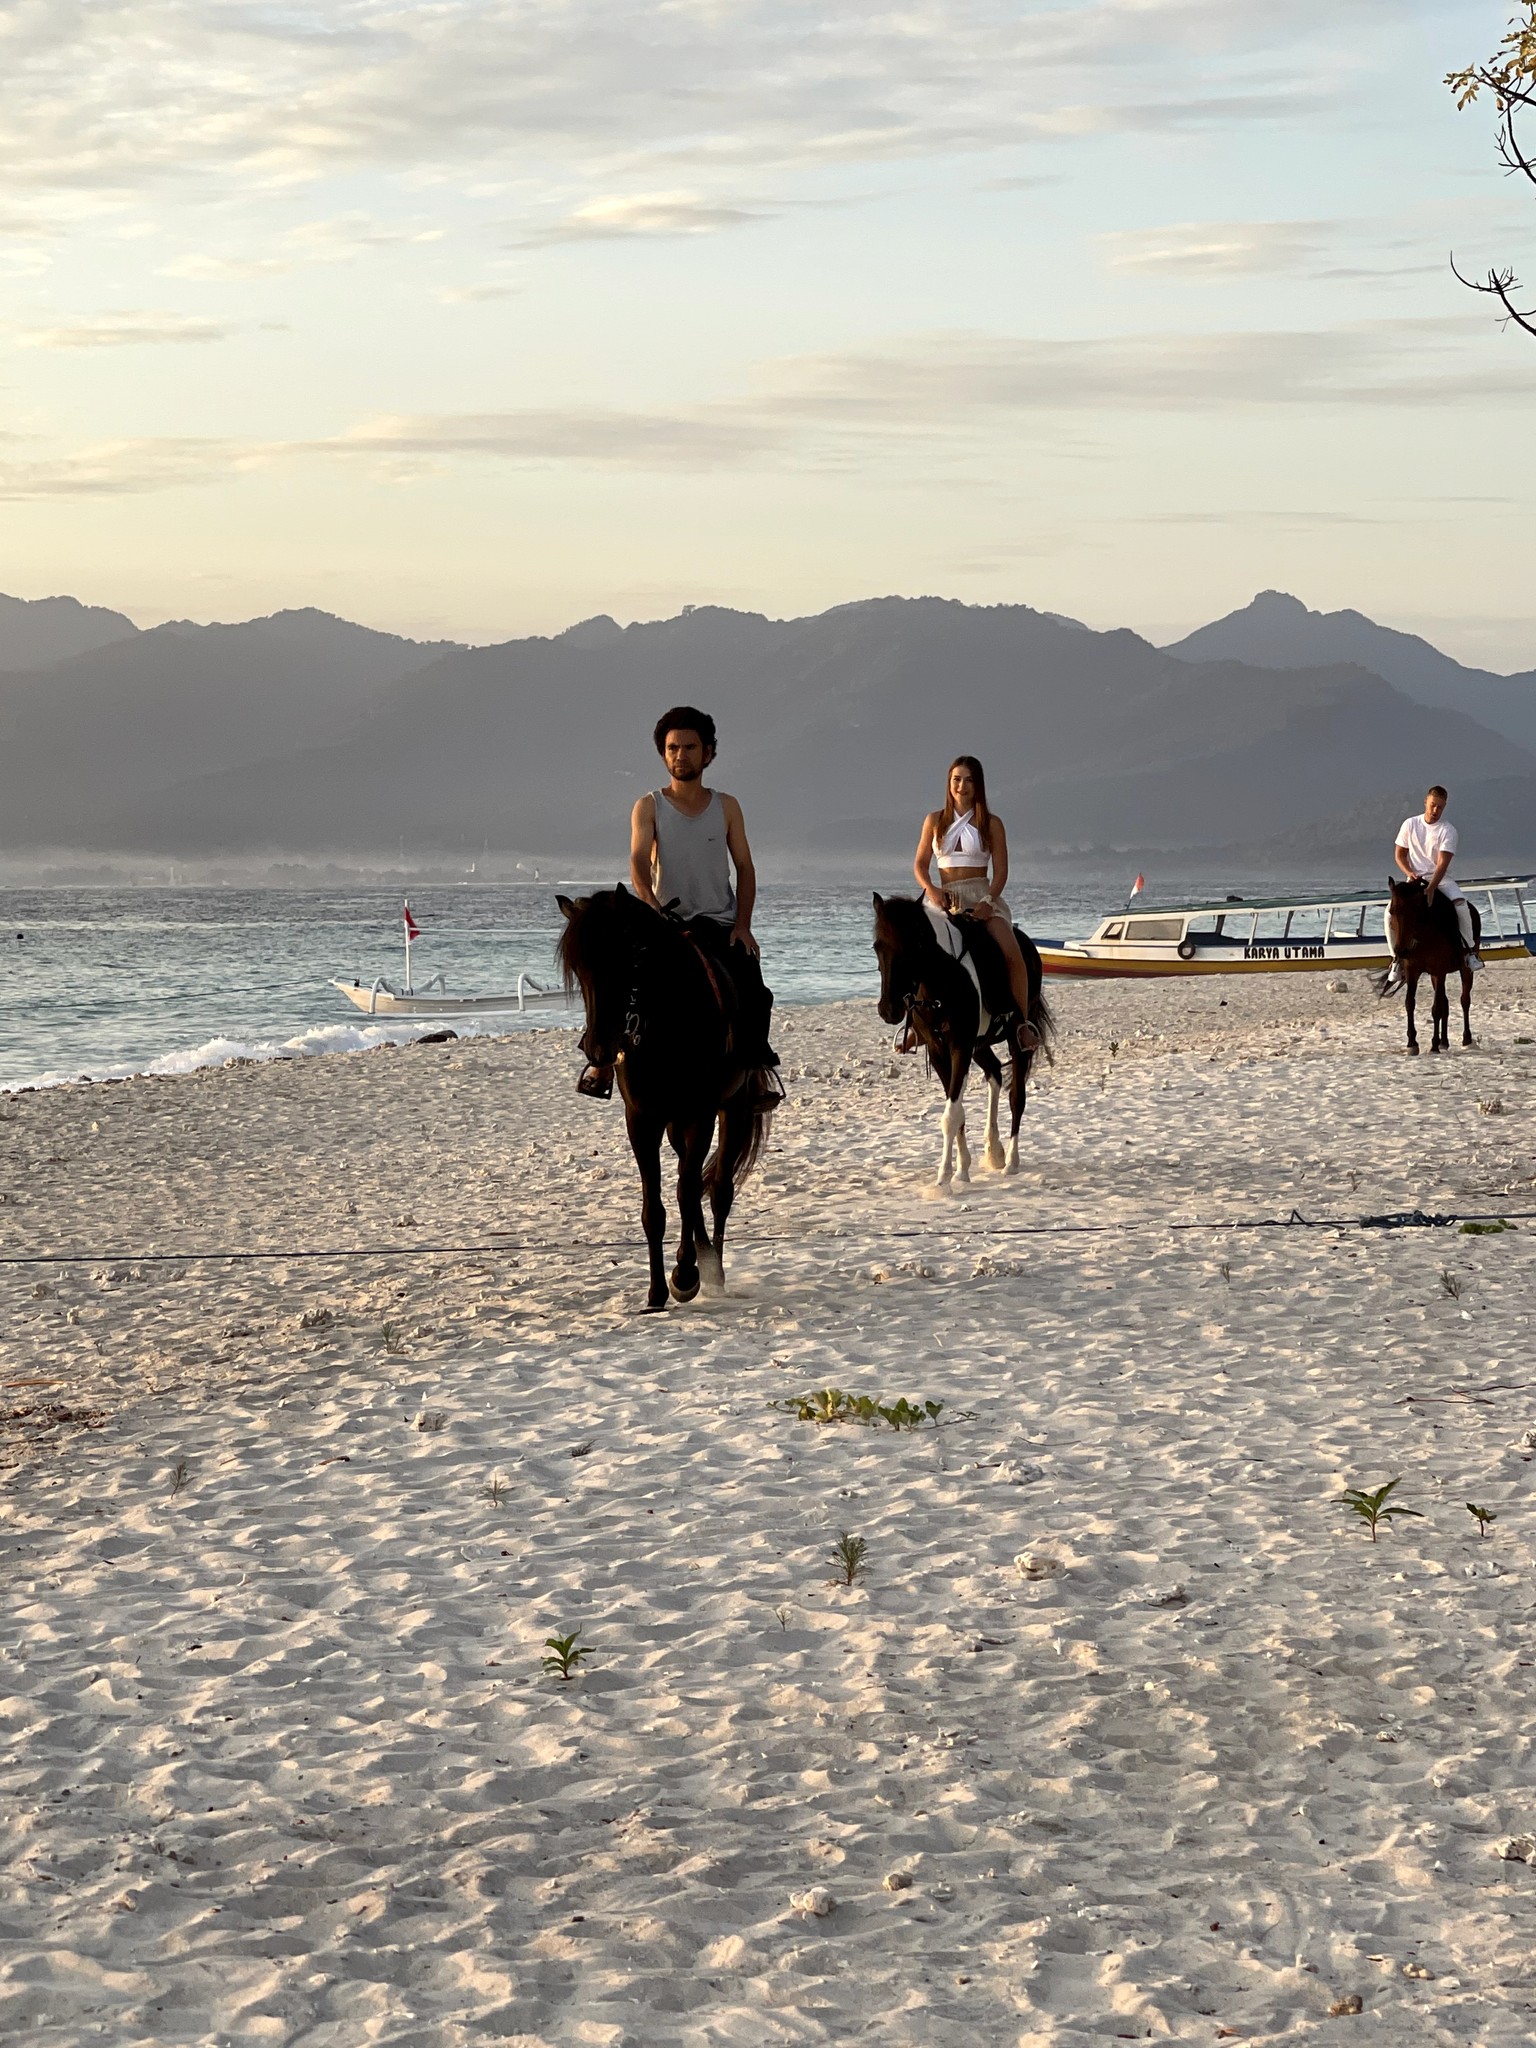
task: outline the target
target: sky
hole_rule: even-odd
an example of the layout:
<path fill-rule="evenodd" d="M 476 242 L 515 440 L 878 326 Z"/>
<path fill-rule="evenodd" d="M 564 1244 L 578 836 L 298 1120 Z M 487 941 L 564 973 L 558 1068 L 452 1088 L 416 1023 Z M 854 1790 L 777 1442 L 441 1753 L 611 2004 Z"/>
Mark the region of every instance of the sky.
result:
<path fill-rule="evenodd" d="M 237 618 L 308 604 L 409 634 L 487 640 L 716 602 L 786 616 L 890 592 L 1027 604 L 1167 640 L 1276 586 L 1323 610 L 1351 605 L 1496 669 L 1536 667 L 1536 578 L 1530 574 L 1536 350 L 1449 273 L 1512 261 L 1536 281 L 1536 192 L 1499 172 L 1490 109 L 1456 113 L 1442 74 L 1493 50 L 1510 8 L 1461 0 L 921 0 L 888 8 L 849 0 L 331 0 L 8 0 L 0 16 L 0 588 L 25 598 L 67 592 L 153 620 Z"/>

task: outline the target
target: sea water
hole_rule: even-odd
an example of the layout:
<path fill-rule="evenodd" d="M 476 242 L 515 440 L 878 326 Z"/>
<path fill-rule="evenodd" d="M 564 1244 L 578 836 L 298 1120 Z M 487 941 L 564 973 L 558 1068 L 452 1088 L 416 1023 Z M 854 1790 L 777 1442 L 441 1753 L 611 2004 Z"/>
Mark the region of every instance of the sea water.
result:
<path fill-rule="evenodd" d="M 0 890 L 0 1090 L 144 1073 L 178 1073 L 240 1057 L 271 1058 L 345 1052 L 445 1027 L 419 1019 L 372 1023 L 329 984 L 332 978 L 403 985 L 402 898 L 398 886 L 348 888 L 64 888 Z M 780 1005 L 848 998 L 872 1002 L 878 986 L 872 940 L 871 890 L 911 891 L 911 876 L 896 863 L 834 880 L 763 882 L 754 922 L 769 982 Z M 413 887 L 409 903 L 423 934 L 413 947 L 413 979 L 418 991 L 441 973 L 454 996 L 514 989 L 519 971 L 555 984 L 554 949 L 561 925 L 553 883 Z M 1016 920 L 1038 938 L 1077 937 L 1125 901 L 1131 873 L 1075 866 L 1016 871 L 1007 891 Z M 1274 893 L 1275 878 L 1187 870 L 1149 878 L 1147 900 L 1196 900 L 1213 895 Z M 523 1019 L 453 1020 L 460 1032 L 575 1026 L 574 1012 L 541 1009 Z"/>

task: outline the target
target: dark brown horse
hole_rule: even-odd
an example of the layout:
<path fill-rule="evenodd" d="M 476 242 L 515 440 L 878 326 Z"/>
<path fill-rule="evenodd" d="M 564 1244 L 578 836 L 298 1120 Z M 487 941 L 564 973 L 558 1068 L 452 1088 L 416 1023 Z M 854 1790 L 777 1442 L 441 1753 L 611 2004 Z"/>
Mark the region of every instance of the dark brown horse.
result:
<path fill-rule="evenodd" d="M 1028 1075 L 1037 1052 L 1048 1049 L 1055 1022 L 1043 993 L 1043 968 L 1038 950 L 1024 932 L 1017 932 L 1028 975 L 1029 1013 L 1022 1019 L 1013 1005 L 1002 955 L 984 936 L 984 925 L 970 918 L 951 921 L 976 961 L 981 989 L 986 992 L 988 1013 L 985 1017 L 977 986 L 964 964 L 942 947 L 923 899 L 874 895 L 874 947 L 881 969 L 880 1015 L 889 1024 L 907 1023 L 924 1047 L 947 1098 L 943 1121 L 944 1146 L 937 1186 L 948 1188 L 958 1167 L 960 1181 L 969 1181 L 970 1154 L 965 1139 L 963 1094 L 972 1062 L 981 1069 L 989 1088 L 986 1148 L 988 1165 L 1011 1174 L 1019 1170 L 1019 1126 L 1025 1107 Z M 1007 1047 L 1010 1063 L 1011 1144 L 1004 1152 L 997 1121 L 1003 1069 L 992 1047 Z"/>
<path fill-rule="evenodd" d="M 1469 1024 L 1474 971 L 1466 964 L 1455 905 L 1438 891 L 1430 901 L 1423 880 L 1392 880 L 1386 914 L 1386 933 L 1393 952 L 1393 968 L 1378 981 L 1378 994 L 1387 995 L 1404 986 L 1407 1027 L 1406 1053 L 1417 1057 L 1420 1050 L 1414 1018 L 1419 980 L 1428 975 L 1433 987 L 1431 1053 L 1448 1048 L 1449 1002 L 1446 989 L 1447 976 L 1459 971 L 1464 1025 L 1462 1044 L 1471 1047 L 1475 1042 Z M 1470 907 L 1475 941 L 1480 939 L 1481 918 L 1474 905 Z"/>
<path fill-rule="evenodd" d="M 712 967 L 679 923 L 648 906 L 622 886 L 573 901 L 556 898 L 567 923 L 557 949 L 567 988 L 580 987 L 587 1023 L 579 1044 L 591 1063 L 615 1065 L 629 1136 L 643 1186 L 642 1222 L 650 1255 L 647 1309 L 656 1311 L 668 1306 L 660 1143 L 666 1135 L 679 1159 L 678 1200 L 682 1230 L 669 1290 L 681 1302 L 698 1295 L 704 1277 L 722 1288 L 725 1227 L 737 1191 L 758 1158 L 772 1108 L 753 1093 L 733 1047 L 732 993 L 718 964 Z M 714 1230 L 706 1229 L 702 1200 L 707 1192 Z"/>

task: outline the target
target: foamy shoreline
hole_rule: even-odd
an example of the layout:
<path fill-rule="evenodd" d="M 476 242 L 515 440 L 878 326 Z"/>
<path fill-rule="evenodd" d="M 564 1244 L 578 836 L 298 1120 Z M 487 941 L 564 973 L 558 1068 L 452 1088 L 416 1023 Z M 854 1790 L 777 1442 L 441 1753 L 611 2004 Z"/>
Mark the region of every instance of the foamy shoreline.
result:
<path fill-rule="evenodd" d="M 1173 1230 L 1179 1220 L 1535 1208 L 1536 964 L 1480 977 L 1477 1051 L 1404 1061 L 1400 1011 L 1317 976 L 1055 990 L 1064 1036 L 1025 1119 L 1022 1173 L 934 1199 L 938 1092 L 862 1003 L 782 1012 L 790 1101 L 739 1211 L 727 1298 L 645 1319 L 636 1190 L 618 1113 L 576 1099 L 571 1034 L 557 1030 L 6 1097 L 0 1256 L 69 1248 L 84 1265 L 4 1268 L 0 1689 L 0 2024 L 54 2042 L 733 2043 L 963 2044 L 1342 2037 L 1500 2048 L 1532 2036 L 1536 1872 L 1492 1846 L 1536 1831 L 1530 1760 L 1532 1231 Z M 939 1431 L 816 1429 L 771 1404 L 823 1385 L 945 1403 Z M 1407 1519 L 1373 1546 L 1333 1497 L 1399 1475 Z M 539 1672 L 544 1637 L 580 1626 L 594 1658 L 569 1686 Z M 455 1255 L 308 1260 L 292 1254 L 335 1245 L 496 1247 Z M 836 1532 L 867 1538 L 868 1578 L 830 1586 Z M 218 1249 L 281 1255 L 160 1267 L 148 1254 Z M 817 1885 L 838 1901 L 824 1919 L 790 1906 Z M 1037 1224 L 1099 1225 L 1091 1235 L 1011 1236 Z M 1480 1540 L 1465 1500 L 1499 1516 Z"/>

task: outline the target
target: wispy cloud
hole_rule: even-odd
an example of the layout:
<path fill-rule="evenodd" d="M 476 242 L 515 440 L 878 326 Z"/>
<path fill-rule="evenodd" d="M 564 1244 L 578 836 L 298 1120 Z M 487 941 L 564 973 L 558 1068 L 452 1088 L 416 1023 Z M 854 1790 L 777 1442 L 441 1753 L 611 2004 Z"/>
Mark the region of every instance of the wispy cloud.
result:
<path fill-rule="evenodd" d="M 118 191 L 218 174 L 280 186 L 350 169 L 475 165 L 482 178 L 504 164 L 690 160 L 772 165 L 897 156 L 1131 129 L 1157 130 L 1295 114 L 1332 89 L 1336 55 L 1306 57 L 1306 36 L 1390 11 L 1389 0 L 1281 0 L 1262 9 L 1234 9 L 1227 0 L 929 0 L 905 9 L 819 0 L 563 0 L 302 0 L 282 10 L 201 0 L 23 0 L 0 13 L 0 73 L 7 81 L 0 168 L 11 190 Z M 1256 55 L 1273 59 L 1261 76 L 1244 69 Z"/>
<path fill-rule="evenodd" d="M 1314 266 L 1332 231 L 1332 223 L 1313 221 L 1222 221 L 1190 223 L 1110 233 L 1097 237 L 1103 265 L 1111 271 L 1145 276 L 1218 280 L 1240 274 L 1273 275 L 1306 270 Z"/>
<path fill-rule="evenodd" d="M 205 344 L 224 340 L 232 330 L 216 322 L 166 313 L 147 312 L 97 316 L 47 326 L 11 328 L 11 336 L 19 345 L 50 350 L 97 350 L 156 345 Z"/>
<path fill-rule="evenodd" d="M 875 349 L 771 361 L 736 393 L 695 405 L 643 408 L 569 404 L 475 413 L 418 413 L 370 417 L 331 437 L 289 441 L 140 440 L 57 454 L 12 442 L 9 465 L 0 465 L 0 498 L 171 489 L 270 464 L 373 463 L 385 474 L 406 479 L 462 461 L 694 474 L 765 469 L 880 471 L 894 463 L 906 471 L 918 446 L 926 459 L 995 465 L 1011 436 L 1025 447 L 1045 433 L 1091 433 L 1106 416 L 1208 416 L 1293 410 L 1494 406 L 1529 395 L 1529 369 L 1516 357 L 1491 370 L 1486 354 L 1466 352 L 1466 340 L 1482 331 L 1476 319 L 1368 321 L 1339 329 L 1086 336 L 1062 340 L 945 333 Z"/>
<path fill-rule="evenodd" d="M 687 191 L 596 197 L 522 239 L 525 246 L 599 240 L 707 235 L 769 218 L 766 207 L 714 203 Z"/>
<path fill-rule="evenodd" d="M 383 221 L 360 211 L 302 223 L 269 237 L 263 250 L 245 249 L 233 253 L 200 251 L 183 254 L 160 266 L 160 275 L 196 282 L 230 283 L 287 274 L 305 266 L 347 262 L 374 251 L 431 245 L 444 240 L 444 229 L 428 223 Z"/>

